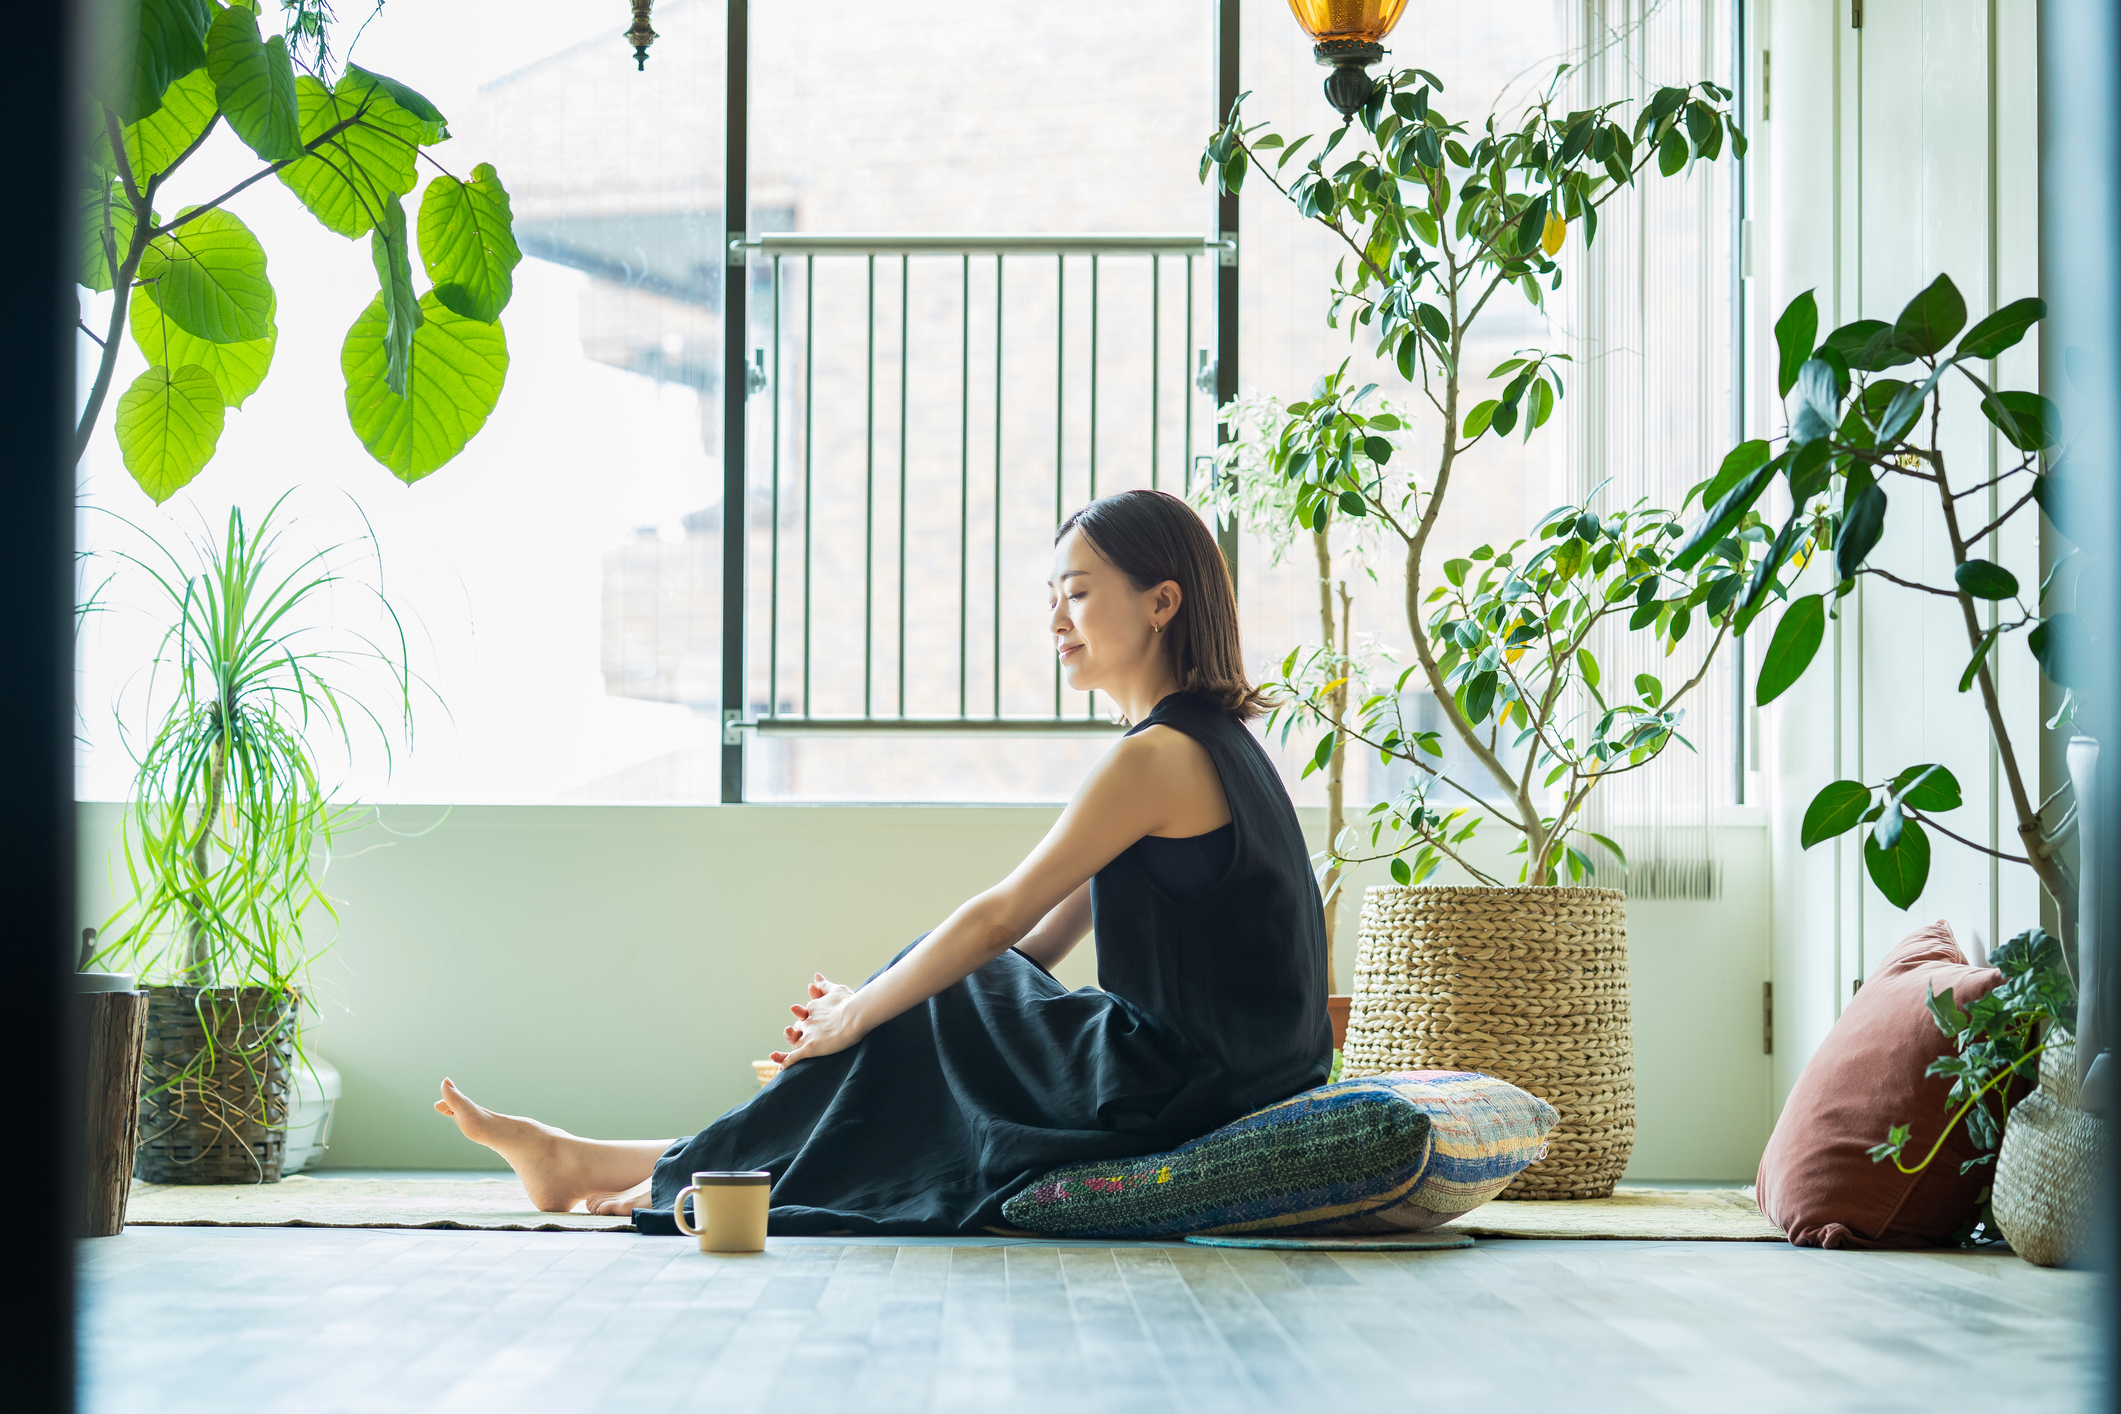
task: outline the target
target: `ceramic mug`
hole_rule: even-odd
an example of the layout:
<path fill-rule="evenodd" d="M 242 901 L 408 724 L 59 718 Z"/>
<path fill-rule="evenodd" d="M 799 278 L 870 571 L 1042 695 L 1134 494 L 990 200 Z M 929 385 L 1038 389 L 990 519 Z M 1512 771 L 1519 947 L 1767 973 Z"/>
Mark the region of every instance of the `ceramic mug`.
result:
<path fill-rule="evenodd" d="M 692 1174 L 692 1183 L 679 1191 L 672 1204 L 673 1218 L 682 1234 L 697 1237 L 700 1251 L 711 1253 L 757 1253 L 765 1250 L 771 1176 L 767 1171 L 722 1172 L 703 1171 Z M 685 1206 L 689 1194 L 701 1219 L 698 1227 L 687 1224 Z"/>

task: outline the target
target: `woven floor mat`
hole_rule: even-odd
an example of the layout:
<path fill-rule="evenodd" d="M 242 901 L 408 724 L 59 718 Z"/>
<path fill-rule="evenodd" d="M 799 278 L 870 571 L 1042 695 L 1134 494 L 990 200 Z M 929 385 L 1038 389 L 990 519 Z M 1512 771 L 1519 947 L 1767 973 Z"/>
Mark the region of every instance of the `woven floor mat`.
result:
<path fill-rule="evenodd" d="M 127 1225 L 176 1226 L 283 1226 L 357 1228 L 425 1228 L 512 1231 L 630 1230 L 630 1219 L 581 1213 L 540 1213 L 533 1209 L 521 1185 L 513 1178 L 424 1180 L 309 1177 L 297 1174 L 270 1185 L 163 1185 L 134 1181 L 127 1207 Z"/>
<path fill-rule="evenodd" d="M 1739 1188 L 1672 1190 L 1622 1186 L 1609 1198 L 1592 1200 L 1491 1202 L 1440 1229 L 1482 1236 L 1552 1239 L 1597 1239 L 1721 1241 L 1785 1241 L 1785 1234 L 1761 1215 L 1750 1192 Z"/>
<path fill-rule="evenodd" d="M 336 1179 L 294 1175 L 274 1185 L 160 1185 L 135 1181 L 128 1204 L 128 1224 L 156 1226 L 273 1226 L 540 1231 L 631 1230 L 626 1218 L 535 1212 L 515 1179 Z M 1441 1234 L 1553 1239 L 1782 1241 L 1783 1234 L 1759 1214 L 1750 1195 L 1741 1189 L 1669 1190 L 1623 1187 L 1604 1200 L 1492 1202 L 1437 1231 Z"/>

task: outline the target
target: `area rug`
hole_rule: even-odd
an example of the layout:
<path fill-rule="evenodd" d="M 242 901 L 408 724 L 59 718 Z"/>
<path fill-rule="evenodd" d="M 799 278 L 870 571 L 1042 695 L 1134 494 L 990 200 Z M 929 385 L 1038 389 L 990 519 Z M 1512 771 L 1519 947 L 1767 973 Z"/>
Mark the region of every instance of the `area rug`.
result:
<path fill-rule="evenodd" d="M 156 1226 L 275 1226 L 351 1228 L 415 1228 L 514 1231 L 631 1230 L 628 1218 L 534 1211 L 520 1183 L 513 1178 L 430 1179 L 319 1178 L 297 1174 L 270 1185 L 164 1185 L 135 1181 L 128 1200 L 127 1225 Z"/>
<path fill-rule="evenodd" d="M 626 1218 L 535 1212 L 514 1178 L 428 1179 L 319 1178 L 297 1174 L 272 1185 L 163 1185 L 135 1182 L 128 1204 L 127 1223 L 145 1226 L 276 1226 L 350 1228 L 413 1228 L 512 1231 L 631 1231 Z M 1623 1186 L 1608 1200 L 1491 1202 L 1437 1231 L 1439 1237 L 1471 1236 L 1558 1239 L 1782 1241 L 1785 1235 L 1760 1215 L 1749 1193 L 1741 1189 L 1669 1190 Z"/>
<path fill-rule="evenodd" d="M 1184 1239 L 1187 1243 L 1205 1246 L 1257 1249 L 1358 1252 L 1463 1249 L 1474 1245 L 1473 1235 L 1448 1229 L 1391 1236 L 1301 1237 L 1229 1235 L 1191 1235 Z"/>
<path fill-rule="evenodd" d="M 1785 1241 L 1785 1234 L 1762 1216 L 1747 1189 L 1661 1189 L 1623 1186 L 1611 1197 L 1599 1200 L 1490 1202 L 1439 1230 L 1491 1237 L 1582 1239 L 1716 1241 Z"/>

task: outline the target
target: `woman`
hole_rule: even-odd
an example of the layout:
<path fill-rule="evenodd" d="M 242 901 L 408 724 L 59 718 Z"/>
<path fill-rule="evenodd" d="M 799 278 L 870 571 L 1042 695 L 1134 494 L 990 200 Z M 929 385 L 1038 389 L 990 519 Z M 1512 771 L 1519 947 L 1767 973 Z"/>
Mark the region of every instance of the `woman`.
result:
<path fill-rule="evenodd" d="M 1231 580 L 1206 526 L 1178 498 L 1133 490 L 1090 503 L 1061 527 L 1050 584 L 1054 641 L 1070 686 L 1105 693 L 1135 725 L 1093 770 L 1048 835 L 1007 879 L 966 903 L 857 990 L 816 975 L 786 1030 L 782 1075 L 691 1140 L 597 1141 L 479 1108 L 445 1079 L 437 1109 L 510 1162 L 540 1210 L 626 1213 L 639 1203 L 666 1206 L 695 1170 L 771 1170 L 773 1233 L 968 1234 L 999 1223 L 1001 1204 L 1032 1179 L 1064 1163 L 1156 1153 L 1325 1080 L 1330 1048 L 1322 907 L 1292 806 L 1267 755 L 1242 723 L 1259 715 L 1261 696 L 1244 678 Z M 1050 971 L 1095 925 L 1100 990 L 1068 991 Z"/>

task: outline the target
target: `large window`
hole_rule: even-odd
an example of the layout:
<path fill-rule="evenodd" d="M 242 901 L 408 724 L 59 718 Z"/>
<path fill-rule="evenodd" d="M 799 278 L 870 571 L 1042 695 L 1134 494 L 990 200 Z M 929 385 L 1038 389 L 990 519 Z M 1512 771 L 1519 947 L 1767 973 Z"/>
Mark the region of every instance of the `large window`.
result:
<path fill-rule="evenodd" d="M 725 708 L 747 722 L 743 795 L 752 800 L 1036 801 L 1062 799 L 1109 740 L 1105 705 L 1059 687 L 1045 633 L 1045 569 L 1056 514 L 1127 485 L 1184 489 L 1215 442 L 1217 203 L 1195 178 L 1199 147 L 1215 122 L 1214 3 L 990 7 L 970 26 L 957 5 L 819 0 L 789 43 L 787 16 L 753 5 L 746 212 L 725 215 L 726 59 L 722 0 L 662 0 L 645 71 L 617 33 L 625 17 L 555 0 L 459 2 L 375 15 L 351 57 L 424 90 L 451 118 L 443 164 L 493 163 L 510 189 L 524 259 L 506 321 L 512 364 L 500 406 L 464 455 L 410 489 L 367 458 L 341 412 L 338 344 L 376 285 L 366 245 L 334 238 L 271 180 L 238 199 L 273 262 L 281 333 L 272 377 L 230 422 L 209 470 L 159 510 L 138 493 L 105 432 L 84 463 L 82 539 L 108 607 L 82 630 L 80 792 L 121 796 L 131 765 L 111 707 L 136 715 L 142 672 L 161 627 L 139 578 L 111 551 L 215 528 L 233 504 L 254 514 L 295 484 L 293 546 L 372 534 L 424 682 L 415 750 L 349 781 L 368 800 L 706 802 L 722 797 Z M 1239 387 L 1288 399 L 1361 347 L 1324 324 L 1333 245 L 1257 185 L 1241 203 Z M 1410 14 L 1393 57 L 1444 73 L 1454 115 L 1525 100 L 1585 41 L 1578 5 L 1555 1 L 1505 10 Z M 1584 456 L 1575 433 L 1488 451 L 1439 539 L 1453 549 L 1514 538 L 1572 485 Z M 1284 0 L 1244 0 L 1240 74 L 1253 113 L 1295 133 L 1337 123 Z M 1307 552 L 1279 563 L 1253 527 L 1239 538 L 1240 592 L 1248 651 L 1258 665 L 1317 635 L 1317 576 Z M 1521 302 L 1486 321 L 1474 363 L 1586 336 L 1574 305 L 1542 317 Z M 740 525 L 747 564 L 745 701 L 723 702 L 725 537 Z M 1389 647 L 1406 641 L 1389 555 L 1375 583 L 1353 576 L 1355 626 Z M 211 139 L 166 204 L 218 191 L 255 165 L 225 133 Z M 734 515 L 723 505 L 724 387 L 746 405 L 748 502 Z M 745 367 L 725 369 L 724 285 L 743 279 Z M 978 725 L 994 718 L 1072 723 L 1037 739 Z M 1353 764 L 1349 799 L 1372 799 L 1393 783 Z M 969 727 L 877 733 L 875 718 Z M 748 239 L 731 265 L 730 228 Z"/>

